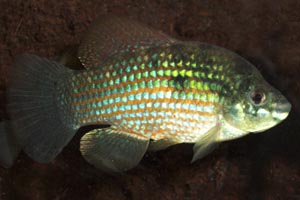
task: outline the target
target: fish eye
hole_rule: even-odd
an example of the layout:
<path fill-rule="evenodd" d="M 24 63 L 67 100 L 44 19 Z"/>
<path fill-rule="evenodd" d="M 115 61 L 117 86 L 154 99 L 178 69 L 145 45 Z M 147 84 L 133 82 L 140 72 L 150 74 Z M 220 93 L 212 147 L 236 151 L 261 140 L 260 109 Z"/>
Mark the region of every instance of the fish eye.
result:
<path fill-rule="evenodd" d="M 249 97 L 251 101 L 254 105 L 259 106 L 263 105 L 266 101 L 266 96 L 264 92 L 255 90 L 253 92 L 252 90 L 249 94 Z"/>

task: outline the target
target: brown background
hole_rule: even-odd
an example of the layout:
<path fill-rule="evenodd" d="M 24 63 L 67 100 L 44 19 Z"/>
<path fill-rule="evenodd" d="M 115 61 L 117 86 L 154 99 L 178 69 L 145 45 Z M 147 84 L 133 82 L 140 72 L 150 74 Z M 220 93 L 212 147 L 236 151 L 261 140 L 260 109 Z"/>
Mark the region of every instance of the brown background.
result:
<path fill-rule="evenodd" d="M 262 134 L 250 135 L 241 139 L 224 143 L 213 153 L 204 159 L 193 164 L 189 164 L 192 154 L 192 146 L 181 144 L 163 151 L 146 155 L 138 167 L 124 174 L 115 176 L 105 175 L 88 164 L 82 158 L 78 149 L 80 132 L 52 164 L 43 165 L 34 162 L 22 153 L 11 170 L 0 168 L 0 199 L 118 199 L 254 199 L 300 199 L 300 125 L 299 121 L 300 101 L 300 0 L 264 0 L 260 1 L 244 0 L 217 0 L 213 1 L 203 0 L 140 0 L 110 0 L 106 1 L 88 0 L 58 1 L 34 0 L 23 1 L 9 0 L 0 0 L 0 57 L 1 89 L 13 76 L 10 72 L 14 58 L 17 54 L 28 52 L 48 57 L 58 56 L 67 46 L 77 44 L 91 22 L 99 15 L 116 13 L 127 16 L 160 30 L 173 37 L 184 40 L 197 40 L 222 46 L 239 53 L 257 66 L 267 80 L 283 92 L 293 104 L 293 110 L 288 119 L 278 126 Z M 1 92 L 1 118 L 5 117 L 3 92 Z"/>

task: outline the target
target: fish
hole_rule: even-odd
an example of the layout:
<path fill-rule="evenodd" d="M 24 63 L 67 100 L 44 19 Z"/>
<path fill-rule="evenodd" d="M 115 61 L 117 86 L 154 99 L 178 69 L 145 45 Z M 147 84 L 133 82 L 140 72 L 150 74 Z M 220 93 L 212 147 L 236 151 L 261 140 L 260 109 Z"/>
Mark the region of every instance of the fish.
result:
<path fill-rule="evenodd" d="M 72 69 L 59 62 L 31 54 L 23 54 L 17 57 L 12 73 L 11 83 L 7 90 L 7 109 L 10 119 L 0 123 L 0 139 L 1 143 L 0 164 L 7 167 L 11 166 L 21 150 L 38 163 L 49 163 L 58 155 L 74 136 L 79 128 L 92 125 L 107 125 L 106 129 L 97 127 L 85 133 L 80 140 L 80 152 L 87 162 L 99 169 L 108 172 L 124 172 L 137 166 L 147 151 L 158 151 L 180 143 L 194 143 L 192 163 L 212 152 L 222 142 L 242 137 L 250 133 L 258 133 L 269 129 L 286 119 L 291 109 L 291 104 L 281 93 L 267 82 L 253 64 L 230 50 L 211 44 L 195 41 L 181 41 L 132 20 L 120 17 L 100 17 L 94 22 L 76 51 L 75 56 L 80 62 L 84 69 Z M 73 63 L 64 57 L 64 63 Z"/>

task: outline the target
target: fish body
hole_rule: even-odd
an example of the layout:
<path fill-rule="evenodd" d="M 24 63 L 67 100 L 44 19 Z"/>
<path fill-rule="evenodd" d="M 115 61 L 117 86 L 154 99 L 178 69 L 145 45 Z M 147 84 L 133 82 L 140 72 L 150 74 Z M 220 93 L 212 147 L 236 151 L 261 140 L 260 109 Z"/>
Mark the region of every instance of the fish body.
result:
<path fill-rule="evenodd" d="M 16 64 L 15 78 L 9 90 L 8 99 L 8 109 L 13 119 L 11 123 L 21 148 L 31 157 L 40 162 L 50 162 L 69 141 L 81 126 L 104 124 L 111 126 L 103 129 L 97 128 L 83 135 L 80 145 L 81 153 L 88 162 L 103 170 L 116 172 L 128 170 L 137 165 L 147 150 L 159 150 L 178 143 L 195 143 L 193 161 L 203 157 L 213 150 L 218 143 L 238 138 L 251 132 L 260 132 L 276 125 L 287 117 L 291 107 L 289 103 L 281 93 L 268 84 L 254 66 L 238 55 L 226 49 L 205 43 L 178 41 L 136 23 L 116 18 L 112 20 L 102 20 L 95 24 L 79 48 L 79 58 L 86 70 L 72 70 L 58 63 L 31 55 L 23 55 Z"/>
<path fill-rule="evenodd" d="M 102 69 L 91 69 L 70 74 L 68 80 L 59 85 L 60 96 L 59 100 L 61 108 L 65 113 L 67 123 L 72 125 L 75 129 L 88 124 L 115 124 L 138 133 L 140 137 L 149 136 L 153 140 L 171 140 L 177 143 L 188 142 L 196 142 L 200 135 L 203 134 L 216 125 L 217 120 L 224 97 L 225 88 L 222 80 L 225 76 L 226 65 L 223 60 L 219 60 L 214 63 L 210 63 L 214 58 L 214 51 L 219 49 L 205 44 L 179 43 L 170 45 L 156 47 L 122 55 L 108 61 Z"/>

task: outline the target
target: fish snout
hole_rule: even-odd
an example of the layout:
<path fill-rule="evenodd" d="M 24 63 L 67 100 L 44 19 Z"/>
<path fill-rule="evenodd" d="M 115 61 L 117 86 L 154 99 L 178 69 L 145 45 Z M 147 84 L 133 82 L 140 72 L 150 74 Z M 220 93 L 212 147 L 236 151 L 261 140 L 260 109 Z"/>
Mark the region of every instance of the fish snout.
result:
<path fill-rule="evenodd" d="M 280 99 L 280 101 L 275 104 L 273 104 L 273 110 L 272 115 L 275 120 L 279 122 L 282 121 L 288 117 L 286 116 L 288 116 L 291 109 L 291 105 L 285 97 L 282 97 L 282 99 Z"/>

